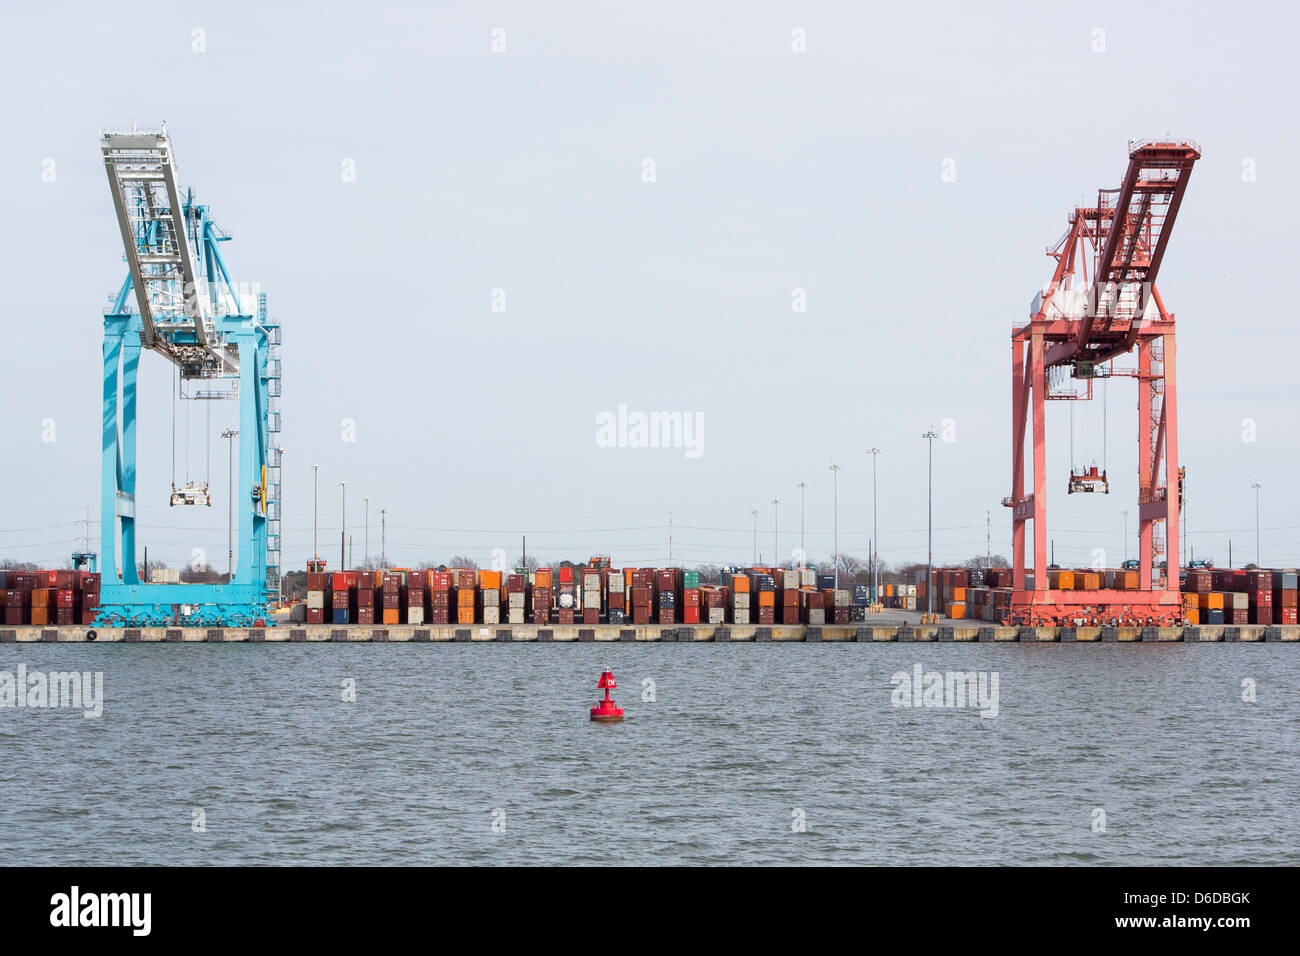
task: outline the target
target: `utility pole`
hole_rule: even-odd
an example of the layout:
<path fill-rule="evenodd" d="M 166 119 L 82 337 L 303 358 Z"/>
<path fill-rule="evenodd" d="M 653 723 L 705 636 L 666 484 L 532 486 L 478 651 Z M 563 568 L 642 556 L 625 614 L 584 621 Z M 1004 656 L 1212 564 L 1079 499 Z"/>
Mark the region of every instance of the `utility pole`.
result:
<path fill-rule="evenodd" d="M 314 487 L 313 504 L 313 559 L 319 561 L 318 540 L 318 480 L 319 464 L 313 464 L 313 483 Z"/>
<path fill-rule="evenodd" d="M 872 456 L 873 462 L 872 472 L 873 482 L 873 531 L 872 554 L 872 573 L 873 577 L 872 596 L 872 603 L 877 603 L 879 599 L 878 548 L 877 499 L 876 468 L 878 457 L 882 451 L 874 446 L 866 451 Z"/>
<path fill-rule="evenodd" d="M 1123 544 L 1124 562 L 1127 563 L 1127 517 L 1128 511 L 1123 509 L 1122 513 L 1123 521 Z"/>
<path fill-rule="evenodd" d="M 673 567 L 672 554 L 672 512 L 668 512 L 668 567 Z"/>
<path fill-rule="evenodd" d="M 381 509 L 381 567 L 386 567 L 386 526 L 385 522 L 386 510 Z"/>
<path fill-rule="evenodd" d="M 773 562 L 774 568 L 779 560 L 778 532 L 779 522 L 779 500 L 774 498 L 771 503 L 774 505 L 774 541 Z"/>
<path fill-rule="evenodd" d="M 369 558 L 368 547 L 368 509 L 369 497 L 363 497 L 365 516 L 365 529 L 363 539 L 363 567 L 369 568 L 368 562 Z"/>
<path fill-rule="evenodd" d="M 991 569 L 991 511 L 986 508 L 986 559 L 985 570 Z"/>
<path fill-rule="evenodd" d="M 807 485 L 805 481 L 800 481 L 797 486 L 800 490 L 801 494 L 801 522 L 800 545 L 800 552 L 801 558 L 800 563 L 801 569 L 806 563 L 805 536 L 805 496 Z"/>
<path fill-rule="evenodd" d="M 833 530 L 834 572 L 835 589 L 839 589 L 839 577 L 840 555 L 838 547 L 838 473 L 841 469 L 839 465 L 833 463 L 828 467 L 833 476 Z"/>
<path fill-rule="evenodd" d="M 238 436 L 239 432 L 233 429 L 225 429 L 220 436 L 228 440 L 228 574 L 227 579 L 229 583 L 233 578 L 233 506 L 234 502 L 233 491 L 233 439 Z"/>
<path fill-rule="evenodd" d="M 1263 484 L 1259 482 L 1255 482 L 1250 486 L 1255 490 L 1256 506 L 1256 568 L 1262 567 L 1260 545 L 1260 490 Z"/>
<path fill-rule="evenodd" d="M 933 439 L 939 436 L 931 429 L 922 436 L 927 439 L 929 448 L 928 497 L 927 532 L 927 570 L 926 587 L 928 615 L 933 619 L 933 613 L 932 548 L 932 461 Z"/>
<path fill-rule="evenodd" d="M 341 540 L 341 549 L 340 560 L 341 570 L 348 570 L 348 566 L 346 550 L 347 537 L 346 532 L 346 481 L 341 481 L 340 484 L 342 492 L 342 517 Z"/>
<path fill-rule="evenodd" d="M 754 554 L 753 561 L 751 566 L 757 566 L 758 560 L 758 521 L 759 511 L 755 509 L 750 512 L 754 519 Z"/>

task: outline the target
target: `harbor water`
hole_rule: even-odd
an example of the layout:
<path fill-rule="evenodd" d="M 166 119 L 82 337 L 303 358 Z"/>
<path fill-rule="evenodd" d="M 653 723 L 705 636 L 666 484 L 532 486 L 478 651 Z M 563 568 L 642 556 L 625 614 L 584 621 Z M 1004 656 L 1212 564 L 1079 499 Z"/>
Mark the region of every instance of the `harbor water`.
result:
<path fill-rule="evenodd" d="M 102 672 L 102 715 L 71 708 L 0 706 L 0 856 L 5 864 L 888 864 L 1300 864 L 1300 819 L 1292 803 L 1299 778 L 1300 658 L 1284 645 L 764 644 L 200 644 L 8 645 L 0 654 L 0 673 Z M 975 672 L 997 699 L 932 706 L 902 691 L 920 666 L 922 673 Z M 626 721 L 604 726 L 587 719 L 602 668 L 613 668 Z"/>

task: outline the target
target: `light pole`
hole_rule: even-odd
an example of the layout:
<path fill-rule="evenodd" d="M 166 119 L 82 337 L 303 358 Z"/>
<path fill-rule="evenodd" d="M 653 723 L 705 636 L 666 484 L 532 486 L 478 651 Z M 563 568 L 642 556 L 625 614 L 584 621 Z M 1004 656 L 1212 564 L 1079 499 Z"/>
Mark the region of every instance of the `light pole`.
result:
<path fill-rule="evenodd" d="M 873 481 L 873 532 L 872 555 L 872 604 L 876 603 L 878 599 L 878 538 L 877 515 L 876 467 L 878 455 L 882 452 L 879 448 L 873 447 L 867 450 L 868 454 L 872 455 L 873 461 L 872 475 Z"/>
<path fill-rule="evenodd" d="M 1257 568 L 1262 567 L 1261 561 L 1260 542 L 1260 490 L 1263 484 L 1259 482 L 1255 482 L 1250 486 L 1256 491 L 1256 548 L 1257 554 L 1255 563 Z"/>
<path fill-rule="evenodd" d="M 238 430 L 232 429 L 225 429 L 220 436 L 228 440 L 228 496 L 229 500 L 228 511 L 228 583 L 233 579 L 233 439 L 239 436 Z"/>
<path fill-rule="evenodd" d="M 758 521 L 759 511 L 755 509 L 750 512 L 754 519 L 754 552 L 753 561 L 751 566 L 757 566 L 758 556 Z"/>
<path fill-rule="evenodd" d="M 840 554 L 838 548 L 838 472 L 841 467 L 833 463 L 828 468 L 832 472 L 834 489 L 833 494 L 833 538 L 835 589 L 839 588 L 839 580 L 838 576 L 840 561 Z"/>
<path fill-rule="evenodd" d="M 386 510 L 381 508 L 381 567 L 386 567 Z"/>
<path fill-rule="evenodd" d="M 928 615 L 933 618 L 932 550 L 932 457 L 933 439 L 939 437 L 932 428 L 922 436 L 927 439 L 929 448 L 928 484 L 927 539 L 927 571 L 926 586 Z"/>
<path fill-rule="evenodd" d="M 346 533 L 346 481 L 340 481 L 342 497 L 342 516 L 340 570 L 347 570 L 346 549 L 347 538 Z"/>
<path fill-rule="evenodd" d="M 774 505 L 774 538 L 773 567 L 775 568 L 779 559 L 778 530 L 779 524 L 779 500 L 774 498 L 771 503 Z"/>
<path fill-rule="evenodd" d="M 1123 540 L 1124 562 L 1126 565 L 1127 561 L 1127 510 L 1123 510 L 1122 512 L 1124 532 L 1123 533 Z"/>
<path fill-rule="evenodd" d="M 313 559 L 319 561 L 318 540 L 318 480 L 319 464 L 313 464 L 313 484 L 314 488 L 313 499 Z"/>
<path fill-rule="evenodd" d="M 806 563 L 805 536 L 805 495 L 807 486 L 806 482 L 802 481 L 796 486 L 800 489 L 801 495 L 801 523 L 800 546 L 800 563 L 801 569 Z"/>
<path fill-rule="evenodd" d="M 365 528 L 363 539 L 363 567 L 368 568 L 368 508 L 369 498 L 364 496 Z"/>

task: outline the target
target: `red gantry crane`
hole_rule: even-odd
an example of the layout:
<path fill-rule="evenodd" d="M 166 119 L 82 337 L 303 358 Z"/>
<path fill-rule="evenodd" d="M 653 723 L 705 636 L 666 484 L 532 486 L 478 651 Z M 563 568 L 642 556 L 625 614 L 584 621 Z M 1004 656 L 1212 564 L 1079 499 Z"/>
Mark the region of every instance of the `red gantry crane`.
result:
<path fill-rule="evenodd" d="M 1033 299 L 1029 323 L 1013 331 L 1012 494 L 1002 502 L 1013 509 L 1014 571 L 1011 622 L 1019 624 L 1181 624 L 1178 559 L 1178 518 L 1182 494 L 1177 439 L 1174 315 L 1166 311 L 1155 282 L 1193 165 L 1200 156 L 1200 147 L 1191 141 L 1145 141 L 1129 144 L 1129 168 L 1119 189 L 1099 190 L 1097 206 L 1073 210 L 1065 236 L 1047 253 L 1057 261 L 1052 281 Z M 1139 552 L 1138 590 L 1102 586 L 1096 590 L 1052 589 L 1047 569 L 1045 403 L 1049 400 L 1091 400 L 1093 381 L 1120 375 L 1135 377 L 1138 386 Z M 1071 473 L 1069 491 L 1109 491 L 1105 474 L 1093 468 Z M 1026 428 L 1032 413 L 1032 491 L 1025 493 Z M 1033 582 L 1026 586 L 1026 523 L 1033 520 Z M 1137 349 L 1137 368 L 1118 369 L 1113 361 Z M 1156 558 L 1167 554 L 1167 570 L 1161 575 Z"/>

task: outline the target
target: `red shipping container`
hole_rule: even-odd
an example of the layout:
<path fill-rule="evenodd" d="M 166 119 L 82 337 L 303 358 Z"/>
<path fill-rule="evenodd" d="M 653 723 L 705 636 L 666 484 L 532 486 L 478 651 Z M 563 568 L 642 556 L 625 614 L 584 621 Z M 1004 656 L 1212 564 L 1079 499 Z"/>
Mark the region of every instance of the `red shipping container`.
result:
<path fill-rule="evenodd" d="M 330 575 L 324 573 L 312 572 L 308 572 L 306 589 L 310 591 L 320 591 L 329 590 L 329 581 Z"/>
<path fill-rule="evenodd" d="M 799 618 L 799 609 L 797 605 L 783 605 L 781 609 L 781 623 L 785 625 L 791 625 L 800 623 Z"/>
<path fill-rule="evenodd" d="M 67 589 L 61 589 L 56 592 L 56 606 L 59 608 L 71 608 L 75 607 L 76 601 L 76 592 L 69 588 Z"/>
<path fill-rule="evenodd" d="M 700 606 L 697 604 L 688 604 L 683 609 L 682 623 L 687 624 L 700 624 Z"/>
<path fill-rule="evenodd" d="M 324 609 L 320 608 L 307 608 L 307 624 L 324 624 Z"/>
<path fill-rule="evenodd" d="M 799 590 L 795 589 L 784 589 L 780 592 L 781 596 L 780 600 L 782 607 L 798 608 L 799 604 Z"/>
<path fill-rule="evenodd" d="M 582 611 L 582 622 L 586 625 L 595 625 L 600 623 L 599 619 L 600 613 L 599 608 L 584 608 Z"/>
<path fill-rule="evenodd" d="M 4 621 L 6 625 L 12 626 L 24 624 L 24 616 L 25 612 L 23 607 L 6 606 L 4 613 Z"/>
<path fill-rule="evenodd" d="M 561 608 L 556 611 L 557 623 L 561 625 L 572 625 L 575 621 L 575 613 L 573 608 Z"/>
<path fill-rule="evenodd" d="M 450 609 L 446 606 L 431 608 L 428 617 L 428 623 L 435 625 L 446 625 L 450 623 Z"/>
<path fill-rule="evenodd" d="M 1277 609 L 1278 618 L 1277 623 L 1284 625 L 1294 625 L 1298 623 L 1297 618 L 1297 608 L 1293 606 L 1288 607 L 1282 607 Z"/>
<path fill-rule="evenodd" d="M 660 608 L 659 613 L 659 623 L 664 624 L 676 624 L 676 613 L 675 609 L 667 608 Z"/>
<path fill-rule="evenodd" d="M 649 609 L 648 605 L 637 605 L 632 608 L 633 623 L 639 625 L 644 625 L 649 623 Z"/>
<path fill-rule="evenodd" d="M 1250 610 L 1253 618 L 1253 623 L 1261 625 L 1273 625 L 1272 605 L 1257 605 Z"/>
<path fill-rule="evenodd" d="M 359 607 L 356 613 L 357 624 L 369 624 L 373 625 L 375 622 L 375 610 L 373 606 L 367 607 Z"/>
<path fill-rule="evenodd" d="M 429 587 L 435 590 L 450 590 L 453 585 L 451 572 L 447 571 L 430 571 L 429 576 Z"/>

